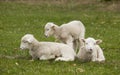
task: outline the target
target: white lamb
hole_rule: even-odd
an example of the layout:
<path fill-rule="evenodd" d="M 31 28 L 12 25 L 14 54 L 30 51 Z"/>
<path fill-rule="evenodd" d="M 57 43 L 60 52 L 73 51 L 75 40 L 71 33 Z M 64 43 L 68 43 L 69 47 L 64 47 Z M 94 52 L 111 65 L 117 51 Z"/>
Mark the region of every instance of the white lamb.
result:
<path fill-rule="evenodd" d="M 85 28 L 82 22 L 78 21 L 72 21 L 66 24 L 62 24 L 61 26 L 59 26 L 51 22 L 48 22 L 45 26 L 45 36 L 48 37 L 53 35 L 56 39 L 60 40 L 61 42 L 66 44 L 75 49 L 75 51 L 78 47 L 80 43 L 81 44 L 80 47 L 82 44 L 83 43 L 78 40 L 80 39 L 84 39 L 85 33 Z"/>
<path fill-rule="evenodd" d="M 96 61 L 101 62 L 105 61 L 105 56 L 104 58 L 103 52 L 99 45 L 97 44 L 99 44 L 103 41 L 101 40 L 96 40 L 93 38 L 89 38 L 85 39 L 80 39 L 84 42 L 84 46 L 82 47 L 81 48 L 78 53 L 77 55 L 78 59 L 82 60 L 83 61 L 94 61 L 92 62 Z"/>
<path fill-rule="evenodd" d="M 27 34 L 23 36 L 21 40 L 21 43 L 20 48 L 24 50 L 25 49 L 29 49 L 29 52 L 32 57 L 33 60 L 38 58 L 40 60 L 44 60 L 55 59 L 55 61 L 74 61 L 76 55 L 73 49 L 67 45 L 65 44 L 60 43 L 48 42 L 40 42 L 35 39 L 33 35 L 29 34 Z"/>

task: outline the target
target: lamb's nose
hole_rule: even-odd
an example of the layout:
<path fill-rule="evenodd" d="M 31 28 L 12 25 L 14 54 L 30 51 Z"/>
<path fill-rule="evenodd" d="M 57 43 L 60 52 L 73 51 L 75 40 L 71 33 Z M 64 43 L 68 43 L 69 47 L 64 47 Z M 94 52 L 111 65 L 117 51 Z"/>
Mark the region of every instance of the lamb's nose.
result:
<path fill-rule="evenodd" d="M 47 37 L 49 36 L 45 35 L 43 36 Z"/>
<path fill-rule="evenodd" d="M 92 49 L 89 50 L 92 51 Z"/>
<path fill-rule="evenodd" d="M 21 50 L 24 48 L 20 47 Z"/>
<path fill-rule="evenodd" d="M 22 49 L 21 46 L 20 49 Z"/>

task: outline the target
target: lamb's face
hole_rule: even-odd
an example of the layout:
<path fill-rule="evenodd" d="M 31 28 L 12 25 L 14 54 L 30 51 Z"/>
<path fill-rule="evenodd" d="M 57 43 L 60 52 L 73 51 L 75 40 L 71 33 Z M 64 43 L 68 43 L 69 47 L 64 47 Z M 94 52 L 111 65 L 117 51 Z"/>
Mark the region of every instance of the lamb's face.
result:
<path fill-rule="evenodd" d="M 21 42 L 20 49 L 25 50 L 25 49 L 29 49 L 29 43 L 25 40 L 21 40 Z"/>
<path fill-rule="evenodd" d="M 52 27 L 55 25 L 52 23 L 47 23 L 45 26 L 45 31 L 44 35 L 47 37 L 51 36 L 52 34 L 53 36 L 54 31 Z"/>
<path fill-rule="evenodd" d="M 22 50 L 29 49 L 30 49 L 30 45 L 32 42 L 34 38 L 33 35 L 29 34 L 26 34 L 26 35 L 22 37 L 20 47 Z"/>
<path fill-rule="evenodd" d="M 92 38 L 88 38 L 86 39 L 82 39 L 83 43 L 84 41 L 84 45 L 85 47 L 87 52 L 91 53 L 95 50 L 95 46 L 103 41 L 99 40 L 96 40 Z"/>

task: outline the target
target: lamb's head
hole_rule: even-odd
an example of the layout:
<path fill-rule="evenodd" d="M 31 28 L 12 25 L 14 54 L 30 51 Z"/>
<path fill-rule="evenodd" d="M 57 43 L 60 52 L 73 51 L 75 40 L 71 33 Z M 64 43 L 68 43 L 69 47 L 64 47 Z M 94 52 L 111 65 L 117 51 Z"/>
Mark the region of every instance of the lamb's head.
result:
<path fill-rule="evenodd" d="M 21 43 L 20 47 L 22 50 L 29 49 L 30 49 L 30 46 L 34 40 L 35 40 L 33 35 L 31 34 L 28 34 L 24 35 L 21 39 Z"/>
<path fill-rule="evenodd" d="M 92 53 L 95 49 L 96 45 L 100 44 L 102 41 L 102 40 L 98 39 L 100 40 L 94 40 L 96 39 L 90 37 L 86 39 L 81 39 L 83 43 L 84 41 L 84 45 L 86 49 L 85 50 L 90 53 Z"/>
<path fill-rule="evenodd" d="M 47 37 L 54 35 L 55 29 L 57 25 L 53 24 L 55 23 L 49 22 L 45 25 L 45 31 L 44 35 Z"/>

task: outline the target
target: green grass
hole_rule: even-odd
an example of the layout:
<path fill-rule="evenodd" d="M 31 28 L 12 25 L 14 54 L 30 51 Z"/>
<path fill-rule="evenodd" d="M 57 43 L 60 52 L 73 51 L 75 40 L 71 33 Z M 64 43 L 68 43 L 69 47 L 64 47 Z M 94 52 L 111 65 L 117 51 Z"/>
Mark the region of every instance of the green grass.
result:
<path fill-rule="evenodd" d="M 120 34 L 120 12 L 105 11 L 101 11 L 97 10 L 95 5 L 89 5 L 85 6 L 79 5 L 80 6 L 69 5 L 59 6 L 61 5 L 56 5 L 32 4 L 16 3 L 4 2 L 0 2 L 0 75 L 120 75 L 120 45 L 120 38 L 119 40 Z M 100 45 L 104 50 L 104 54 L 106 58 L 106 62 L 104 63 L 97 63 L 91 62 L 83 63 L 77 60 L 73 62 L 65 62 L 45 61 L 41 61 L 37 60 L 33 62 L 29 61 L 29 59 L 30 55 L 29 55 L 28 51 L 21 51 L 19 48 L 21 38 L 24 34 L 29 33 L 33 34 L 39 41 L 52 41 L 56 40 L 53 37 L 47 38 L 44 37 L 44 25 L 48 22 L 53 22 L 59 25 L 66 23 L 73 20 L 81 20 L 84 24 L 86 28 L 86 37 L 93 37 L 96 39 L 102 39 L 103 41 L 104 42 Z M 6 56 L 19 56 L 19 58 L 13 59 L 6 58 Z"/>

